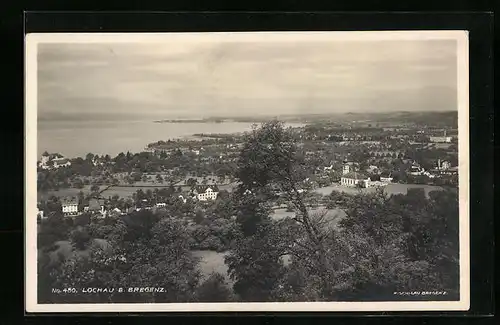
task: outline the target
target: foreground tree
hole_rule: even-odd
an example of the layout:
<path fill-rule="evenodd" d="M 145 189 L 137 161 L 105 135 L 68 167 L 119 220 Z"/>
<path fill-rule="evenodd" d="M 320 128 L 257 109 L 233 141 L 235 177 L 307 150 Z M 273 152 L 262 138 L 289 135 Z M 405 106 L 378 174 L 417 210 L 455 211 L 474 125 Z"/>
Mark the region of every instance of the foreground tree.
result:
<path fill-rule="evenodd" d="M 199 275 L 197 269 L 197 260 L 193 258 L 189 249 L 189 245 L 186 228 L 180 222 L 166 218 L 156 222 L 146 221 L 140 225 L 135 224 L 128 227 L 127 232 L 121 240 L 111 241 L 106 247 L 98 246 L 90 246 L 86 254 L 74 254 L 59 266 L 51 269 L 48 275 L 44 273 L 39 275 L 51 283 L 53 288 L 74 288 L 78 290 L 79 294 L 69 293 L 58 296 L 58 302 L 183 302 L 195 300 L 194 293 L 199 281 Z M 82 293 L 84 288 L 115 288 L 114 291 L 91 294 Z M 129 292 L 128 288 L 162 288 L 159 290 L 152 290 Z M 126 292 L 119 292 L 117 288 L 124 288 Z"/>
<path fill-rule="evenodd" d="M 232 291 L 226 284 L 225 279 L 223 275 L 219 273 L 213 273 L 203 282 L 200 285 L 196 290 L 196 300 L 202 302 L 207 302 L 211 303 L 218 302 L 226 302 L 231 301 L 234 299 Z"/>
<path fill-rule="evenodd" d="M 281 258 L 283 252 L 277 242 L 279 238 L 270 236 L 272 225 L 269 223 L 261 223 L 254 234 L 246 237 L 242 237 L 236 241 L 233 249 L 226 258 L 226 264 L 228 265 L 230 277 L 234 280 L 233 288 L 236 294 L 244 301 L 251 301 L 255 302 L 264 301 L 273 301 L 273 293 L 277 288 L 279 284 L 279 279 L 284 275 L 284 270 Z"/>
<path fill-rule="evenodd" d="M 238 220 L 241 225 L 243 234 L 247 238 L 237 245 L 228 260 L 231 274 L 236 278 L 235 289 L 241 297 L 245 297 L 238 288 L 239 283 L 245 283 L 239 287 L 249 286 L 248 291 L 264 280 L 263 270 L 274 270 L 267 276 L 273 283 L 281 272 L 282 264 L 278 257 L 283 255 L 282 245 L 269 245 L 272 241 L 269 234 L 272 227 L 269 220 L 270 205 L 276 198 L 276 192 L 282 193 L 295 212 L 295 220 L 300 226 L 301 234 L 297 239 L 289 238 L 293 243 L 285 243 L 289 250 L 294 250 L 302 246 L 308 247 L 308 254 L 295 254 L 296 258 L 306 259 L 305 264 L 312 264 L 319 273 L 322 292 L 321 296 L 330 297 L 335 283 L 331 270 L 326 259 L 326 249 L 323 236 L 312 220 L 307 206 L 305 193 L 301 190 L 301 186 L 306 176 L 306 169 L 304 157 L 297 149 L 292 129 L 285 129 L 283 123 L 276 121 L 265 122 L 259 129 L 255 128 L 246 140 L 240 155 L 236 177 L 239 181 L 239 185 L 235 193 L 235 198 L 237 202 Z M 270 298 L 268 293 L 275 289 L 264 286 L 256 289 L 256 296 L 262 299 Z M 255 275 L 244 271 L 248 270 L 247 262 L 253 268 L 259 270 Z M 266 267 L 261 267 L 256 263 L 266 260 Z M 247 250 L 255 250 L 254 256 Z"/>
<path fill-rule="evenodd" d="M 396 195 L 389 197 L 380 192 L 369 195 L 358 195 L 354 197 L 346 211 L 347 216 L 341 223 L 342 248 L 351 259 L 344 269 L 350 274 L 346 278 L 346 286 L 339 295 L 344 299 L 386 299 L 392 297 L 394 291 L 431 290 L 421 288 L 440 288 L 456 296 L 458 291 L 458 195 L 448 191 L 431 192 L 429 199 L 421 190 L 409 190 L 407 195 Z"/>

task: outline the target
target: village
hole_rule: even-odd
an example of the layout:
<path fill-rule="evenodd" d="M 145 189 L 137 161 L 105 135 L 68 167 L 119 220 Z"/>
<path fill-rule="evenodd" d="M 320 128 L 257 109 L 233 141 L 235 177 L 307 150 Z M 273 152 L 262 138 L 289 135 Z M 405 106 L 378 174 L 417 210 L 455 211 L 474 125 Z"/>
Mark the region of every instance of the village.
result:
<path fill-rule="evenodd" d="M 67 217 L 73 217 L 86 213 L 101 217 L 126 214 L 144 209 L 153 211 L 164 209 L 171 197 L 184 204 L 188 201 L 208 202 L 217 200 L 220 191 L 229 192 L 237 185 L 232 174 L 243 146 L 244 134 L 199 134 L 197 139 L 160 141 L 147 145 L 141 154 L 121 154 L 114 158 L 89 154 L 84 158 L 67 159 L 60 154 L 44 153 L 38 163 L 39 174 L 45 175 L 45 180 L 60 178 L 59 184 L 54 184 L 58 191 L 50 191 L 60 202 L 61 213 Z M 448 135 L 455 129 L 426 129 L 421 126 L 405 127 L 377 127 L 362 125 L 320 125 L 312 124 L 293 129 L 298 145 L 311 169 L 307 171 L 308 177 L 303 180 L 301 192 L 313 192 L 331 188 L 341 191 L 352 188 L 361 189 L 384 187 L 391 184 L 419 184 L 457 186 L 458 176 L 456 135 Z M 38 221 L 47 218 L 50 212 L 46 203 L 41 200 L 38 205 Z M 162 197 L 150 194 L 155 190 L 169 188 L 168 195 Z M 71 189 L 78 190 L 74 195 L 60 195 Z M 150 195 L 136 195 L 140 191 L 147 191 Z"/>
<path fill-rule="evenodd" d="M 466 34 L 417 37 L 400 33 L 345 33 L 285 31 L 274 33 L 165 33 L 131 38 L 69 35 L 58 35 L 57 40 L 37 37 L 27 56 L 31 73 L 26 73 L 31 118 L 26 117 L 26 160 L 30 166 L 26 172 L 25 229 L 36 232 L 26 235 L 27 293 L 30 311 L 46 311 L 58 305 L 76 310 L 83 306 L 123 306 L 154 305 L 171 310 L 223 310 L 229 306 L 235 311 L 267 308 L 285 310 L 287 303 L 298 303 L 309 311 L 326 310 L 325 303 L 341 302 L 339 311 L 358 301 L 369 308 L 379 302 L 409 306 L 460 301 L 460 308 L 466 308 L 467 286 L 463 276 L 463 200 L 467 194 L 468 168 L 467 118 L 463 71 L 467 71 Z"/>

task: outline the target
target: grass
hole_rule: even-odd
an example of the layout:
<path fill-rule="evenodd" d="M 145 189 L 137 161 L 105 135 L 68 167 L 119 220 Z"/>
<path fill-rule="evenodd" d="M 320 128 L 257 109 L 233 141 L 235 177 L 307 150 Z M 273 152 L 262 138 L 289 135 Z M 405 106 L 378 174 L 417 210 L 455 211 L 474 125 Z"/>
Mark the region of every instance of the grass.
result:
<path fill-rule="evenodd" d="M 64 188 L 57 191 L 54 190 L 41 192 L 42 191 L 37 191 L 37 197 L 39 201 L 42 200 L 46 200 L 50 198 L 52 196 L 60 197 L 77 196 L 80 191 L 82 191 L 85 193 L 90 193 L 90 186 L 85 186 L 85 187 L 81 189 L 73 188 Z"/>
<path fill-rule="evenodd" d="M 131 198 L 134 193 L 140 189 L 144 191 L 149 189 L 153 191 L 156 188 L 160 189 L 170 187 L 170 184 L 166 182 L 162 184 L 158 183 L 144 182 L 140 181 L 130 185 L 121 185 L 118 187 L 112 187 L 100 193 L 105 197 L 117 195 L 121 198 Z M 89 194 L 91 186 L 86 184 L 83 189 L 71 188 L 64 188 L 57 191 L 53 190 L 44 192 L 38 191 L 37 195 L 38 201 L 47 200 L 52 196 L 61 197 L 77 196 L 81 190 L 84 194 Z M 224 190 L 231 191 L 235 187 L 235 183 L 218 186 L 219 190 Z M 173 186 L 177 189 L 179 185 L 184 191 L 190 188 L 183 184 Z M 103 185 L 99 187 L 102 190 L 109 185 Z"/>

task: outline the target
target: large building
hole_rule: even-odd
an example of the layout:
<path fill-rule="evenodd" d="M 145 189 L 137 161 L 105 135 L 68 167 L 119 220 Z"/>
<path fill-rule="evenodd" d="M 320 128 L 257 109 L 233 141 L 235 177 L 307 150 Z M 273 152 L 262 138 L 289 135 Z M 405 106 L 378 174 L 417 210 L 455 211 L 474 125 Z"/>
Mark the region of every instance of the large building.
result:
<path fill-rule="evenodd" d="M 46 151 L 41 157 L 41 159 L 38 165 L 40 168 L 45 169 L 56 169 L 62 167 L 70 166 L 71 164 L 70 160 L 57 153 L 53 154 L 48 154 Z"/>
<path fill-rule="evenodd" d="M 62 204 L 62 211 L 65 216 L 69 216 L 78 214 L 78 200 L 74 198 L 66 198 L 61 202 Z"/>
<path fill-rule="evenodd" d="M 217 198 L 219 191 L 218 187 L 215 185 L 200 185 L 202 186 L 197 186 L 193 191 L 193 193 L 196 197 L 198 200 L 203 201 L 214 200 Z"/>
<path fill-rule="evenodd" d="M 370 181 L 370 178 L 360 173 L 356 172 L 351 172 L 347 174 L 346 174 L 341 177 L 341 185 L 344 186 L 350 187 L 354 187 L 358 186 L 367 187 Z"/>

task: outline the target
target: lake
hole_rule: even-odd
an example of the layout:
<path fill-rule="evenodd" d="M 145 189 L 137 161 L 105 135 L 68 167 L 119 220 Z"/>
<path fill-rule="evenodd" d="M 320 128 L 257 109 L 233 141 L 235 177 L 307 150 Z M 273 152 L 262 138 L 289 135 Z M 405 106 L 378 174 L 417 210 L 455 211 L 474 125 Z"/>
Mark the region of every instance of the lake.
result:
<path fill-rule="evenodd" d="M 151 121 L 82 121 L 75 122 L 59 121 L 39 121 L 38 128 L 38 139 L 37 154 L 39 158 L 45 150 L 51 153 L 58 152 L 67 157 L 83 157 L 89 152 L 100 155 L 107 154 L 115 156 L 121 152 L 141 152 L 146 145 L 160 140 L 164 140 L 187 137 L 197 133 L 222 133 L 226 134 L 250 131 L 253 123 L 230 122 L 224 123 L 155 123 Z M 300 126 L 303 124 L 287 124 L 291 126 Z"/>

